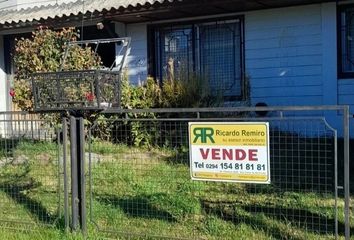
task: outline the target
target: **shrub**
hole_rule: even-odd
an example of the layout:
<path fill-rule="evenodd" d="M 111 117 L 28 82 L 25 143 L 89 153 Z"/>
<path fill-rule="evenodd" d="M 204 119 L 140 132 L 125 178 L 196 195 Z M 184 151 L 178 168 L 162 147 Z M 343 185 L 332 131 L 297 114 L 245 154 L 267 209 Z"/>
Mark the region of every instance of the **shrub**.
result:
<path fill-rule="evenodd" d="M 154 134 L 158 132 L 155 124 L 148 123 L 148 124 L 136 121 L 122 121 L 117 119 L 127 117 L 125 116 L 119 116 L 115 115 L 113 116 L 108 116 L 108 121 L 101 124 L 100 127 L 100 135 L 107 135 L 106 131 L 109 129 L 112 131 L 112 140 L 116 142 L 124 143 L 129 145 L 150 147 L 155 139 Z M 161 99 L 161 90 L 158 84 L 155 83 L 154 79 L 148 78 L 144 84 L 140 86 L 131 85 L 126 75 L 123 76 L 121 84 L 121 107 L 127 109 L 140 109 L 153 108 L 158 106 Z M 146 113 L 142 114 L 128 114 L 128 117 L 133 119 L 140 118 L 154 118 L 156 114 L 150 113 Z M 118 132 L 125 133 L 127 136 L 118 136 L 113 134 L 113 132 Z"/>
<path fill-rule="evenodd" d="M 222 98 L 219 96 L 215 96 L 211 93 L 207 79 L 194 75 L 188 78 L 184 78 L 177 81 L 164 80 L 162 86 L 162 94 L 161 107 L 166 107 L 170 108 L 179 107 L 191 107 L 189 108 L 198 107 L 205 107 L 220 106 L 222 103 Z"/>
<path fill-rule="evenodd" d="M 128 78 L 124 76 L 121 83 L 121 107 L 125 109 L 141 109 L 154 108 L 159 107 L 161 100 L 161 91 L 160 87 L 153 78 L 147 78 L 146 82 L 143 85 L 137 86 L 130 84 Z"/>
<path fill-rule="evenodd" d="M 76 41 L 79 35 L 74 28 L 65 28 L 59 31 L 55 31 L 45 28 L 40 28 L 32 33 L 32 37 L 27 39 L 23 38 L 16 40 L 14 60 L 16 68 L 16 72 L 14 86 L 15 94 L 13 97 L 13 101 L 21 110 L 33 110 L 33 97 L 29 80 L 29 75 L 35 72 L 53 72 L 58 71 L 62 66 L 62 70 L 82 70 L 98 68 L 101 64 L 100 57 L 94 53 L 90 47 L 72 46 L 67 56 L 64 64 L 62 62 L 68 41 Z M 180 74 L 182 77 L 177 80 L 167 79 L 161 84 L 152 78 L 148 78 L 143 85 L 135 86 L 130 84 L 126 75 L 123 78 L 121 84 L 121 107 L 127 109 L 167 108 L 208 107 L 222 106 L 222 95 L 215 96 L 211 93 L 207 79 L 196 75 L 187 77 L 187 74 Z M 173 140 L 173 134 L 177 134 L 178 129 L 163 133 L 159 132 L 159 125 L 164 123 L 154 123 L 146 124 L 142 122 L 134 121 L 122 121 L 118 119 L 127 116 L 107 116 L 96 125 L 95 137 L 104 138 L 114 138 L 115 141 L 137 146 L 149 146 L 157 142 L 157 138 L 160 137 L 169 145 L 174 145 Z M 82 85 L 79 91 L 73 90 L 70 92 L 73 99 L 77 96 L 82 96 L 84 92 L 88 92 L 87 86 Z M 143 114 L 129 114 L 128 118 L 154 118 L 157 114 L 149 113 Z M 113 131 L 127 132 L 127 137 L 123 137 L 112 136 Z M 44 115 L 46 119 L 54 122 L 58 120 L 58 116 Z M 89 122 L 95 121 L 98 116 L 86 116 Z M 174 117 L 171 113 L 168 117 Z"/>
<path fill-rule="evenodd" d="M 37 72 L 53 72 L 58 71 L 62 63 L 63 58 L 68 41 L 76 41 L 79 35 L 74 28 L 64 28 L 60 31 L 56 31 L 41 27 L 32 33 L 32 38 L 26 38 L 16 39 L 15 48 L 14 61 L 16 69 L 14 84 L 15 95 L 13 98 L 13 102 L 22 110 L 33 110 L 33 99 L 31 87 L 29 80 L 30 74 Z M 101 63 L 99 56 L 94 53 L 91 48 L 87 47 L 73 46 L 68 53 L 65 63 L 62 67 L 65 70 L 84 70 L 98 67 Z"/>

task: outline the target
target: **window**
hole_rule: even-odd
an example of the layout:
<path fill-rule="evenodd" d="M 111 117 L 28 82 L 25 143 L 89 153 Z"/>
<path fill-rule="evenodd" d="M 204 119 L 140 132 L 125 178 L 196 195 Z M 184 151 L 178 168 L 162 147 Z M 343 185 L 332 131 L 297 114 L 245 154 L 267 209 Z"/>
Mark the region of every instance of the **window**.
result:
<path fill-rule="evenodd" d="M 155 77 L 161 81 L 165 79 L 173 78 L 174 80 L 187 79 L 196 74 L 207 81 L 208 86 L 212 94 L 217 95 L 221 95 L 228 100 L 234 100 L 242 98 L 243 74 L 242 27 L 242 23 L 241 19 L 231 19 L 233 20 L 195 22 L 186 24 L 176 24 L 152 26 L 151 31 L 154 43 L 150 52 L 153 61 L 151 71 Z"/>
<path fill-rule="evenodd" d="M 83 40 L 104 39 L 108 38 L 112 38 L 119 37 L 115 34 L 114 29 L 114 23 L 104 22 L 103 25 L 103 29 L 98 29 L 96 25 L 92 26 L 85 26 L 82 30 Z M 116 57 L 115 43 L 109 43 L 107 44 L 101 44 L 98 46 L 97 53 L 101 58 L 103 65 L 104 66 L 108 68 L 112 66 Z M 90 46 L 93 47 L 97 47 L 95 46 Z M 79 30 L 81 30 L 80 27 Z"/>
<path fill-rule="evenodd" d="M 354 77 L 354 6 L 344 6 L 340 8 L 338 18 L 339 30 L 338 37 L 339 35 L 338 47 L 339 45 L 338 58 L 338 62 L 339 64 L 338 69 L 339 77 L 345 78 Z"/>

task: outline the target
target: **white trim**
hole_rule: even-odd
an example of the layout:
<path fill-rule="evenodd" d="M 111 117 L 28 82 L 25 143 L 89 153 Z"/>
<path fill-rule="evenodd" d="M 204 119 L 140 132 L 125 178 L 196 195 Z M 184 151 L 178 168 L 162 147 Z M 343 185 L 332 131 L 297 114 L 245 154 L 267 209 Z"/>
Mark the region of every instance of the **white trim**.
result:
<path fill-rule="evenodd" d="M 6 75 L 5 71 L 4 52 L 3 36 L 0 36 L 0 111 L 5 111 L 9 110 L 8 107 L 8 99 L 7 88 L 8 90 Z"/>

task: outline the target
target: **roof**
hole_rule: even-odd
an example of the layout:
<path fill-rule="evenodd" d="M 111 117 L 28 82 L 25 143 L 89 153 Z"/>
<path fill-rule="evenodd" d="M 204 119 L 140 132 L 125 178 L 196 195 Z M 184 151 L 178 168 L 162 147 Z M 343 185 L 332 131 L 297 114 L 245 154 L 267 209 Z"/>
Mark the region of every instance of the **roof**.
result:
<path fill-rule="evenodd" d="M 8 10 L 0 11 L 0 31 L 44 24 L 49 25 L 64 26 L 72 21 L 89 20 L 98 20 L 109 19 L 115 21 L 128 23 L 169 19 L 175 19 L 185 17 L 189 17 L 202 16 L 210 14 L 232 13 L 253 10 L 282 7 L 317 3 L 328 2 L 344 2 L 347 0 L 246 0 L 157 0 L 78 0 L 74 2 L 43 6 L 17 10 Z"/>
<path fill-rule="evenodd" d="M 77 0 L 77 1 L 70 3 L 57 4 L 53 5 L 48 5 L 18 10 L 6 10 L 0 12 L 0 24 L 6 24 L 26 22 L 37 21 L 65 17 L 65 16 L 78 15 L 83 13 L 87 13 L 100 12 L 104 10 L 109 11 L 113 9 L 117 9 L 117 10 L 131 7 L 134 8 L 146 5 L 161 4 L 165 2 L 169 2 L 178 1 L 180 2 L 184 0 L 99 0 L 101 1 L 93 0 Z"/>

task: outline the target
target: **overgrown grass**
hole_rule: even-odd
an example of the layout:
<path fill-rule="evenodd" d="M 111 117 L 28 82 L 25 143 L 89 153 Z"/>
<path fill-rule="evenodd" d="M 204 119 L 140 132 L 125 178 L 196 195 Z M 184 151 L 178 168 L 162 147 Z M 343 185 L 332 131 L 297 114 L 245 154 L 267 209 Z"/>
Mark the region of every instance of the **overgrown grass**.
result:
<path fill-rule="evenodd" d="M 88 201 L 88 206 L 92 205 L 92 213 L 88 210 L 92 219 L 89 223 L 88 239 L 103 239 L 107 237 L 126 239 L 127 235 L 134 239 L 153 239 L 157 236 L 211 239 L 333 239 L 332 229 L 335 216 L 333 196 L 312 192 L 296 192 L 284 190 L 274 185 L 257 185 L 190 181 L 188 166 L 175 150 L 163 149 L 142 149 L 102 142 L 93 142 L 91 149 L 101 161 L 92 161 L 92 202 Z M 0 235 L 2 239 L 84 239 L 80 234 L 65 233 L 63 222 L 63 194 L 62 171 L 57 160 L 58 149 L 55 143 L 22 141 L 7 156 L 11 161 L 0 167 L 0 224 Z M 339 198 L 339 228 L 342 240 L 344 221 L 343 213 L 344 205 L 343 200 Z M 124 234 L 108 235 L 102 230 L 110 230 Z M 26 231 L 13 231 L 8 228 L 22 228 Z M 354 227 L 354 221 L 352 217 L 350 226 Z M 3 220 L 17 222 L 7 223 Z M 91 186 L 88 181 L 87 190 Z M 22 162 L 15 161 L 22 158 Z"/>

